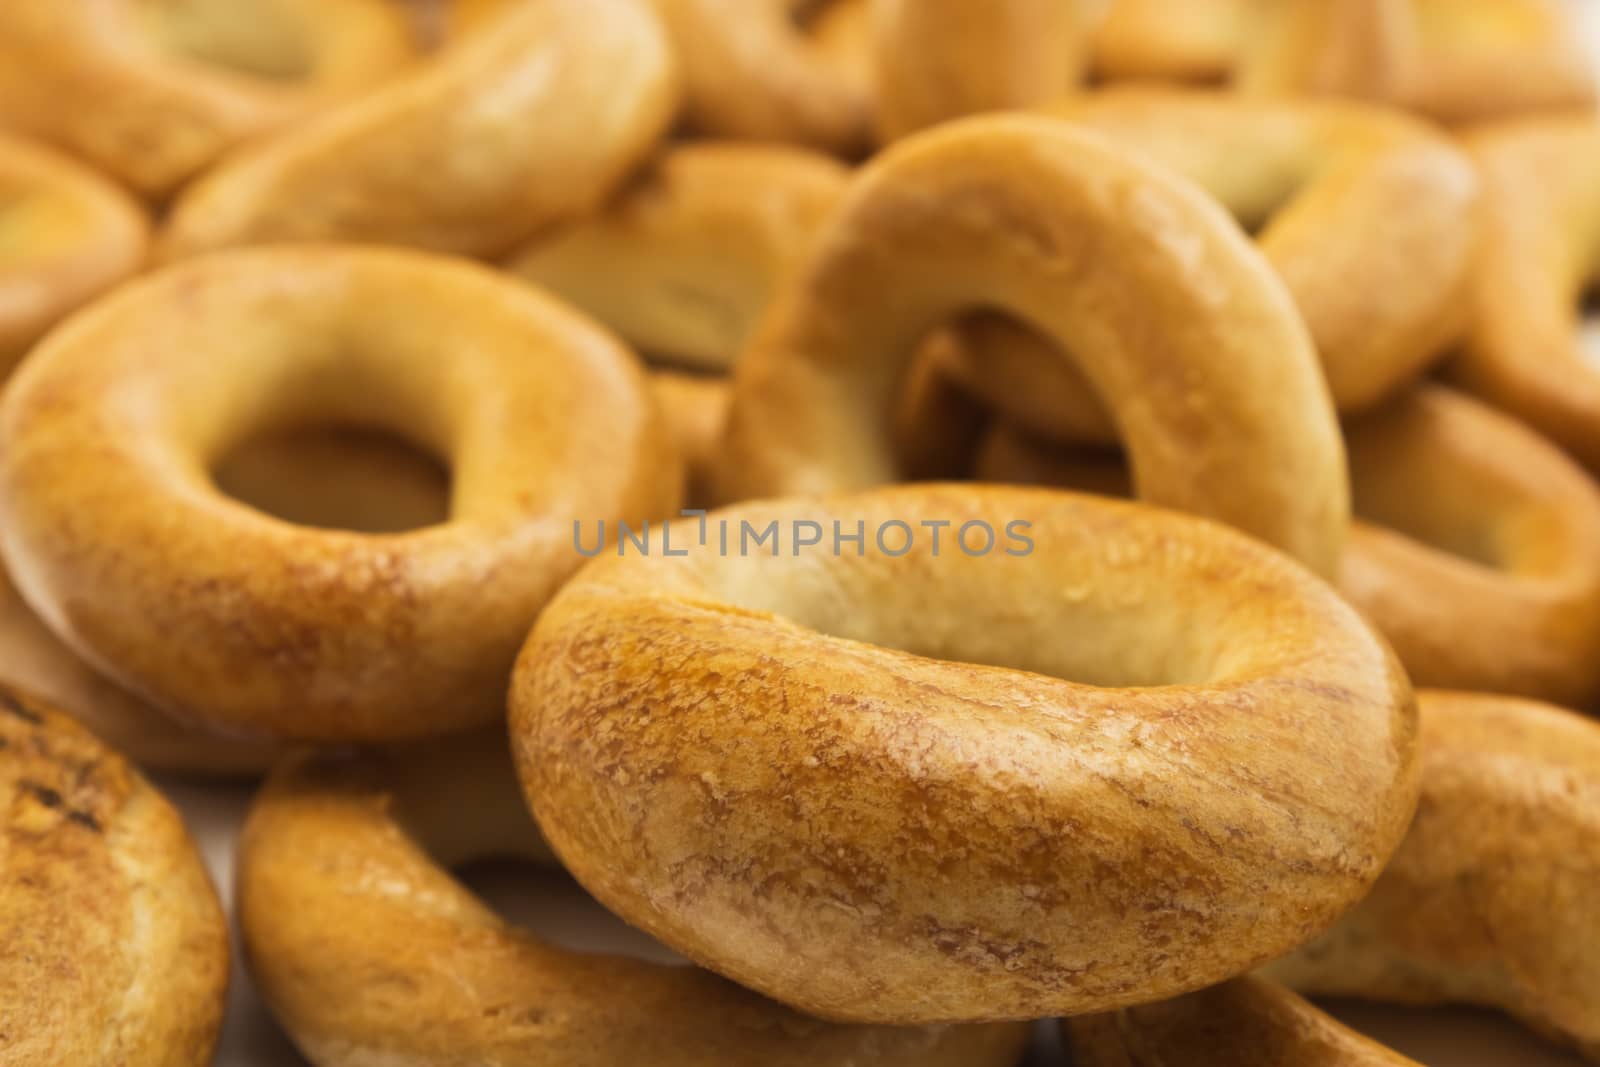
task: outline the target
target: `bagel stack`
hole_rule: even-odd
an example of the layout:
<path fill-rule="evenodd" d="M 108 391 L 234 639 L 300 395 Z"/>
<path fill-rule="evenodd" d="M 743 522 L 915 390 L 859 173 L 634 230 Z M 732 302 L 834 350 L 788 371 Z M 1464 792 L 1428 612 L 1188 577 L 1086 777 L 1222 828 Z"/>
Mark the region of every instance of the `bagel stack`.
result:
<path fill-rule="evenodd" d="M 0 20 L 0 1055 L 4 1067 L 260 1067 L 294 1050 L 315 1067 L 632 1067 L 1394 1066 L 1444 1060 L 1433 1043 L 1462 1006 L 1485 1013 L 1514 1053 L 1461 1049 L 1462 1067 L 1600 1061 L 1600 364 L 1583 336 L 1586 297 L 1600 276 L 1600 60 L 1564 0 L 264 0 L 4 0 Z M 491 905 L 475 865 L 490 858 L 521 897 L 558 874 L 588 910 L 579 930 Z M 1389 1005 L 1382 1036 L 1346 1000 Z"/>

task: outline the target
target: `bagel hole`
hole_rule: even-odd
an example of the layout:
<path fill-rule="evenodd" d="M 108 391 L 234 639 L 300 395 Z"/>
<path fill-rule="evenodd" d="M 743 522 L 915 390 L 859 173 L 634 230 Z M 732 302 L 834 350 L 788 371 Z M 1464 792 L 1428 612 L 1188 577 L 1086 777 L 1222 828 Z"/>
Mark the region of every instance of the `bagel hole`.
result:
<path fill-rule="evenodd" d="M 147 35 L 165 52 L 179 58 L 268 81 L 290 82 L 308 80 L 315 71 L 317 60 L 314 40 L 308 28 L 277 4 L 238 5 L 235 0 L 144 0 L 139 9 Z"/>
<path fill-rule="evenodd" d="M 399 533 L 439 524 L 448 520 L 451 483 L 449 468 L 434 456 L 399 435 L 362 426 L 333 424 L 269 429 L 248 438 L 226 453 L 211 471 L 216 485 L 224 494 L 269 515 L 298 525 L 373 534 Z"/>

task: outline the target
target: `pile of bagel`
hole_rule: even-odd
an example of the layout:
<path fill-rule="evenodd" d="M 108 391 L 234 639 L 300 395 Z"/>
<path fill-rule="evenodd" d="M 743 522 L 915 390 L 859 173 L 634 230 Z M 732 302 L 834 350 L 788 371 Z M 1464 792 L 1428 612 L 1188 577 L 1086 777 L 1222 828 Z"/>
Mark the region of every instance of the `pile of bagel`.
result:
<path fill-rule="evenodd" d="M 1306 995 L 1486 1008 L 1600 1064 L 1600 410 L 1600 361 L 1582 340 L 1586 297 L 1600 285 L 1600 112 L 1575 3 L 1541 0 L 0 0 L 0 1063 L 8 1067 L 187 1067 L 212 1063 L 223 1022 L 233 930 L 263 1004 L 315 1067 L 1016 1067 L 1048 1019 L 1080 1067 L 1401 1065 L 1414 1062 L 1326 1016 Z M 558 947 L 509 922 L 457 880 L 463 863 L 507 855 L 563 868 L 602 906 L 690 962 L 680 966 Z M 237 844 L 226 909 L 163 781 L 260 781 Z"/>

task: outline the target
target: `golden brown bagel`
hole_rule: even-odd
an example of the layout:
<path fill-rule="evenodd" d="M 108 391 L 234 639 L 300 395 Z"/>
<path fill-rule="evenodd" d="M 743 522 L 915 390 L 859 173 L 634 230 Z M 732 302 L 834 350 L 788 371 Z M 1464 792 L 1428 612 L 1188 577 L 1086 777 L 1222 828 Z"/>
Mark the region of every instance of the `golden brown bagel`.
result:
<path fill-rule="evenodd" d="M 580 220 L 515 255 L 508 265 L 513 272 L 569 300 L 618 331 L 633 347 L 665 361 L 704 369 L 727 370 L 774 291 L 802 259 L 846 188 L 848 171 L 831 158 L 797 148 L 733 143 L 693 143 L 669 148 L 650 169 L 599 214 Z"/>
<path fill-rule="evenodd" d="M 388 739 L 466 728 L 498 715 L 515 650 L 543 602 L 582 561 L 573 548 L 573 522 L 658 516 L 674 510 L 682 473 L 632 355 L 586 320 L 534 291 L 471 264 L 404 251 L 311 246 L 234 252 L 182 264 L 122 290 L 55 333 L 14 380 L 0 409 L 0 533 L 16 585 L 49 625 L 91 663 L 175 714 L 233 731 L 300 740 Z M 402 534 L 373 536 L 289 525 L 223 497 L 207 477 L 212 462 L 257 432 L 307 423 L 346 422 L 400 434 L 452 465 L 451 522 Z"/>
<path fill-rule="evenodd" d="M 1413 781 L 1411 700 L 1405 678 L 1381 641 L 1330 588 L 1283 555 L 1216 524 L 1139 505 L 1051 491 L 919 485 L 838 497 L 747 504 L 711 514 L 701 547 L 692 520 L 672 525 L 672 552 L 599 557 L 552 600 L 520 657 L 511 692 L 512 740 L 524 788 L 544 835 L 569 870 L 607 907 L 689 957 L 758 991 L 825 1018 L 878 1022 L 974 1021 L 1102 1011 L 1172 996 L 1236 975 L 1313 935 L 1363 894 L 1411 817 Z M 866 543 L 832 552 L 833 522 L 848 533 L 861 523 Z M 746 523 L 776 539 L 740 552 Z M 936 558 L 929 523 L 948 523 Z"/>
<path fill-rule="evenodd" d="M 1167 89 L 1114 89 L 1081 95 L 1051 110 L 1201 184 L 1253 233 L 1263 254 L 1283 280 L 1309 327 L 1338 410 L 1348 413 L 1368 410 L 1412 381 L 1464 331 L 1476 244 L 1478 195 L 1473 167 L 1461 151 L 1425 125 L 1384 109 L 1352 104 L 1249 100 L 1207 91 Z M 992 315 L 976 332 L 969 330 L 950 370 L 963 385 L 1030 431 L 1054 441 L 1115 442 L 1116 427 L 1072 363 L 1043 353 L 1044 341 Z"/>
<path fill-rule="evenodd" d="M 1483 132 L 1468 142 L 1483 177 L 1486 202 L 1483 251 L 1478 264 L 1473 301 L 1473 323 L 1466 350 L 1453 366 L 1459 380 L 1468 388 L 1518 416 L 1557 442 L 1593 471 L 1600 472 L 1600 367 L 1585 357 L 1578 340 L 1582 296 L 1600 277 L 1600 121 L 1577 117 L 1508 123 Z"/>
<path fill-rule="evenodd" d="M 1600 492 L 1586 473 L 1528 428 L 1445 388 L 1419 389 L 1346 428 L 1356 515 L 1338 586 L 1390 641 L 1414 683 L 1432 686 L 1465 686 L 1587 706 L 1600 702 Z M 1126 468 L 1115 455 L 1065 452 L 1004 424 L 991 432 L 976 456 L 975 473 L 981 481 L 1058 486 L 1123 497 L 1129 492 Z"/>
<path fill-rule="evenodd" d="M 1021 1026 L 890 1028 L 838 1026 L 809 1019 L 698 969 L 560 949 L 506 923 L 448 874 L 445 867 L 487 855 L 543 853 L 507 760 L 503 733 L 497 732 L 353 760 L 299 760 L 276 773 L 252 809 L 239 854 L 240 919 L 253 972 L 268 1004 L 315 1067 L 404 1062 L 409 1067 L 532 1064 L 597 1067 L 644 1063 L 675 1067 L 1012 1067 L 1027 1032 Z"/>
<path fill-rule="evenodd" d="M 878 134 L 883 141 L 891 141 L 938 123 L 976 113 L 1033 106 L 1059 98 L 1080 82 L 1085 64 L 1087 11 L 1083 0 L 992 0 L 978 5 L 966 0 L 872 0 Z"/>
<path fill-rule="evenodd" d="M 1104 81 L 1149 80 L 1220 84 L 1233 73 L 1244 28 L 1247 0 L 1186 0 L 1178 5 L 1169 0 L 1111 0 L 1103 16 L 1095 26 L 1090 42 L 1093 72 Z"/>
<path fill-rule="evenodd" d="M 859 488 L 895 480 L 890 412 L 919 340 L 953 315 L 988 306 L 1013 314 L 1056 339 L 1106 398 L 1126 435 L 1143 498 L 1227 521 L 1289 551 L 1323 573 L 1333 573 L 1349 513 L 1343 459 L 1333 412 L 1306 333 L 1280 282 L 1226 214 L 1196 188 L 1085 131 L 1042 116 L 996 116 L 960 120 L 909 138 L 883 154 L 856 179 L 810 261 L 774 303 L 739 364 L 717 493 L 722 501 Z"/>
<path fill-rule="evenodd" d="M 685 83 L 685 118 L 693 131 L 706 136 L 797 144 L 836 154 L 852 155 L 866 148 L 871 138 L 872 104 L 871 91 L 849 54 L 839 55 L 797 23 L 796 14 L 806 5 L 798 0 L 654 0 L 680 57 Z M 830 7 L 848 0 L 831 0 Z"/>
<path fill-rule="evenodd" d="M 651 375 L 651 387 L 685 467 L 684 506 L 695 508 L 706 506 L 711 494 L 711 484 L 718 458 L 732 390 L 726 379 L 658 371 Z"/>
<path fill-rule="evenodd" d="M 403 18 L 386 0 L 272 0 L 245 5 L 219 0 L 7 0 L 0 8 L 0 123 L 50 140 L 146 195 L 164 196 L 234 145 L 389 75 L 411 56 L 412 48 Z"/>
<path fill-rule="evenodd" d="M 6 947 L 0 958 L 0 1061 L 11 1067 L 117 1064 L 121 1067 L 202 1067 L 210 1063 L 222 1020 L 228 970 L 228 934 L 222 910 L 196 849 L 175 809 L 125 761 L 64 715 L 19 691 L 0 685 L 0 925 Z"/>
<path fill-rule="evenodd" d="M 1347 427 L 1356 514 L 1366 520 L 1354 527 L 1339 586 L 1391 641 L 1415 684 L 1508 693 L 1583 706 L 1600 706 L 1600 491 L 1585 472 L 1544 439 L 1521 424 L 1448 389 L 1424 388 Z"/>
<path fill-rule="evenodd" d="M 68 313 L 137 269 L 146 255 L 149 225 L 137 205 L 122 191 L 89 170 L 43 146 L 0 132 L 0 375 L 5 374 L 36 340 Z"/>
<path fill-rule="evenodd" d="M 1269 974 L 1307 991 L 1410 1003 L 1463 1002 L 1503 1009 L 1534 1028 L 1600 1059 L 1600 959 L 1594 951 L 1595 932 L 1600 929 L 1600 724 L 1562 709 L 1506 697 L 1424 690 L 1421 694 L 1422 793 L 1415 820 L 1404 843 L 1367 899 L 1315 942 L 1267 969 Z"/>
<path fill-rule="evenodd" d="M 1190 1067 L 1417 1067 L 1421 1065 L 1349 1029 L 1292 992 L 1258 978 L 1246 977 L 1169 1001 L 1115 1012 L 1063 1020 L 1062 1028 L 1073 1054 L 1074 1067 L 1161 1067 L 1168 1064 Z"/>
<path fill-rule="evenodd" d="M 163 238 L 163 253 L 170 259 L 231 245 L 288 241 L 331 240 L 399 244 L 477 256 L 506 252 L 544 227 L 584 214 L 598 206 L 648 152 L 671 120 L 677 97 L 676 73 L 665 34 L 648 5 L 638 0 L 542 0 L 511 5 L 478 32 L 464 34 L 416 72 L 241 151 L 183 193 Z"/>
<path fill-rule="evenodd" d="M 1255 30 L 1243 43 L 1237 83 L 1246 92 L 1335 94 L 1384 101 L 1448 123 L 1470 122 L 1524 112 L 1594 106 L 1597 80 L 1573 4 L 1563 0 L 1339 0 L 1255 0 L 1247 21 Z"/>

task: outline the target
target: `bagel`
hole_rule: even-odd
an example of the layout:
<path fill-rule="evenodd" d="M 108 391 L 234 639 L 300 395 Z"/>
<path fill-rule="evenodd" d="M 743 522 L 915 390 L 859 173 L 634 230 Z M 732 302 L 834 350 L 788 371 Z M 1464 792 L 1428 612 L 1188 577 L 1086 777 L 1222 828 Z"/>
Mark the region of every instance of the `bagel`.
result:
<path fill-rule="evenodd" d="M 191 838 L 173 807 L 123 759 L 65 716 L 23 692 L 0 685 L 0 927 L 7 947 L 0 961 L 0 1060 L 12 1067 L 115 1063 L 124 1067 L 203 1067 L 211 1062 L 222 1020 L 229 962 L 227 926 L 218 899 Z"/>
<path fill-rule="evenodd" d="M 832 36 L 814 36 L 796 21 L 796 13 L 807 5 L 800 0 L 654 0 L 681 60 L 684 79 L 684 116 L 692 132 L 703 136 L 795 144 L 838 155 L 857 155 L 870 145 L 873 104 L 871 90 L 855 54 L 854 31 L 843 21 L 832 21 Z M 826 7 L 856 6 L 866 0 L 830 0 Z M 829 41 L 844 46 L 836 51 Z"/>
<path fill-rule="evenodd" d="M 671 120 L 677 97 L 676 75 L 666 35 L 647 5 L 636 0 L 543 0 L 510 6 L 477 32 L 463 34 L 422 68 L 355 101 L 336 107 L 238 153 L 188 188 L 177 202 L 162 238 L 162 252 L 169 260 L 238 244 L 325 240 L 397 244 L 486 257 L 507 252 L 543 228 L 594 210 L 647 154 Z"/>
<path fill-rule="evenodd" d="M 221 0 L 8 0 L 0 8 L 0 124 L 53 142 L 149 197 L 163 197 L 233 146 L 385 78 L 414 54 L 407 27 L 398 10 L 384 0 L 274 0 L 243 6 Z"/>
<path fill-rule="evenodd" d="M 1249 976 L 1173 1000 L 1117 1012 L 1062 1020 L 1062 1030 L 1072 1050 L 1075 1067 L 1143 1067 L 1147 1065 L 1181 1064 L 1187 1067 L 1420 1067 L 1417 1063 L 1351 1030 L 1284 988 Z"/>
<path fill-rule="evenodd" d="M 901 1024 L 1027 1018 L 1109 1010 L 1177 995 L 1238 974 L 1310 938 L 1363 894 L 1410 820 L 1414 779 L 1409 687 L 1384 645 L 1326 585 L 1279 553 L 1213 523 L 1136 505 L 1049 491 L 921 485 L 832 498 L 749 504 L 711 514 L 697 542 L 693 521 L 654 531 L 649 557 L 632 550 L 595 559 L 552 600 L 523 650 L 511 688 L 511 732 L 520 778 L 542 832 L 566 867 L 608 908 L 694 961 L 820 1018 Z M 826 538 L 861 525 L 861 549 Z M 770 548 L 747 540 L 771 525 Z"/>
<path fill-rule="evenodd" d="M 1229 79 L 1237 61 L 1249 0 L 1191 0 L 1176 6 L 1169 0 L 1111 0 L 1103 16 L 1094 27 L 1090 42 L 1092 71 L 1102 81 L 1151 80 L 1221 84 Z"/>
<path fill-rule="evenodd" d="M 0 375 L 8 371 L 36 341 L 61 318 L 102 291 L 134 272 L 145 258 L 149 226 L 140 209 L 120 190 L 72 161 L 40 145 L 0 132 Z"/>
<path fill-rule="evenodd" d="M 1421 686 L 1461 686 L 1588 706 L 1600 702 L 1600 491 L 1582 470 L 1528 428 L 1443 387 L 1419 389 L 1346 427 L 1356 516 L 1338 583 L 1340 590 L 1390 641 L 1412 680 Z M 1064 452 L 1005 425 L 991 431 L 974 460 L 976 476 L 983 481 L 1064 487 L 1118 497 L 1130 493 L 1126 468 L 1115 455 Z"/>
<path fill-rule="evenodd" d="M 1596 472 L 1600 472 L 1600 369 L 1583 353 L 1578 337 L 1583 294 L 1600 278 L 1596 249 L 1600 249 L 1600 123 L 1588 117 L 1507 123 L 1482 132 L 1468 142 L 1482 174 L 1485 191 L 1485 236 L 1472 299 L 1473 323 L 1465 350 L 1451 368 L 1459 383 L 1531 424 Z"/>
<path fill-rule="evenodd" d="M 966 0 L 873 0 L 873 41 L 878 133 L 882 141 L 891 141 L 942 122 L 980 112 L 1027 107 L 1057 99 L 1081 82 L 1085 65 L 1087 12 L 1084 0 L 997 0 L 975 5 Z"/>
<path fill-rule="evenodd" d="M 502 712 L 504 685 L 519 644 L 543 602 L 578 565 L 572 523 L 656 517 L 674 510 L 682 472 L 632 356 L 586 320 L 536 292 L 474 265 L 398 250 L 311 246 L 239 251 L 178 265 L 119 291 L 52 336 L 15 378 L 0 408 L 0 539 L 18 588 L 47 624 L 92 664 L 181 718 L 250 736 L 325 742 L 398 739 L 483 724 Z M 448 461 L 453 473 L 450 522 L 402 534 L 375 536 L 294 526 L 232 501 L 215 490 L 207 469 L 236 443 L 278 426 L 341 421 L 395 432 Z"/>
<path fill-rule="evenodd" d="M 1026 1026 L 897 1029 L 842 1026 L 811 1020 L 698 969 L 560 949 L 506 923 L 450 876 L 443 866 L 485 856 L 541 853 L 498 732 L 353 760 L 301 759 L 279 770 L 252 806 L 237 859 L 240 921 L 257 987 L 306 1057 L 318 1067 L 396 1062 L 411 1065 L 544 1063 L 581 1067 L 642 1063 L 672 1067 L 1012 1067 L 1026 1039 Z"/>
<path fill-rule="evenodd" d="M 1593 66 L 1577 17 L 1577 5 L 1561 0 L 1342 0 L 1253 0 L 1255 31 L 1242 48 L 1236 85 L 1249 93 L 1316 93 L 1361 97 L 1390 103 L 1447 123 L 1464 123 L 1534 111 L 1595 106 L 1597 88 Z"/>
<path fill-rule="evenodd" d="M 1306 991 L 1409 1003 L 1462 1002 L 1504 1010 L 1534 1029 L 1582 1050 L 1591 1060 L 1600 1057 L 1600 961 L 1593 951 L 1600 909 L 1600 725 L 1556 707 L 1505 697 L 1424 690 L 1421 694 L 1422 791 L 1417 817 L 1404 843 L 1369 896 L 1316 941 L 1266 969 L 1268 974 Z"/>
<path fill-rule="evenodd" d="M 598 215 L 578 221 L 513 256 L 508 265 L 512 273 L 553 291 L 613 328 L 638 350 L 666 362 L 708 370 L 727 370 L 777 287 L 793 270 L 840 199 L 847 182 L 846 168 L 828 157 L 792 147 L 726 143 L 691 143 L 670 148 L 644 175 Z"/>
<path fill-rule="evenodd" d="M 1050 109 L 1052 114 L 1093 130 L 1196 182 L 1217 198 L 1256 238 L 1261 251 L 1284 282 L 1309 327 L 1337 408 L 1346 414 L 1369 410 L 1417 378 L 1464 331 L 1476 248 L 1478 193 L 1474 170 L 1462 151 L 1422 124 L 1382 109 L 1362 105 L 1250 100 L 1202 90 L 1112 89 L 1084 95 Z M 1044 342 L 1001 317 L 989 316 L 987 322 L 967 330 L 948 369 L 962 385 L 1036 435 L 1066 442 L 1110 443 L 1117 439 L 1115 425 L 1073 364 L 1043 352 Z"/>
<path fill-rule="evenodd" d="M 1422 686 L 1478 689 L 1588 706 L 1600 706 L 1600 491 L 1586 473 L 1547 441 L 1515 421 L 1445 388 L 1421 389 L 1378 412 L 1349 424 L 1347 434 L 1356 513 L 1366 521 L 1355 526 L 1338 586 L 1390 640 L 1413 681 Z"/>
<path fill-rule="evenodd" d="M 721 502 L 867 487 L 895 479 L 890 410 L 919 341 L 943 319 L 991 305 L 1029 322 L 1062 343 L 1118 415 L 1146 499 L 1227 521 L 1290 552 L 1325 574 L 1334 571 L 1347 518 L 1347 487 L 1336 421 L 1307 336 L 1282 286 L 1232 221 L 1197 189 L 1064 122 L 1030 115 L 963 119 L 906 139 L 863 170 L 826 228 L 810 261 L 777 298 L 735 370 L 734 394 L 716 487 Z"/>

